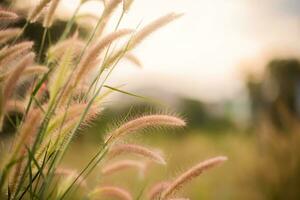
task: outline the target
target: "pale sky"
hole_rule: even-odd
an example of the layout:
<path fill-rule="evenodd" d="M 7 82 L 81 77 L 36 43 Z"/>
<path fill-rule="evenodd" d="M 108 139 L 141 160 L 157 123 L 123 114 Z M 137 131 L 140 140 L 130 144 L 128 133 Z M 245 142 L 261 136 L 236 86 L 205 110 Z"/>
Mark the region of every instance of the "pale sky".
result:
<path fill-rule="evenodd" d="M 160 30 L 141 44 L 134 52 L 140 58 L 144 65 L 144 69 L 137 69 L 126 63 L 119 67 L 111 79 L 111 84 L 116 85 L 125 83 L 128 90 L 150 86 L 154 86 L 183 95 L 208 100 L 218 100 L 236 95 L 243 88 L 242 79 L 242 71 L 259 71 L 268 59 L 275 55 L 283 56 L 293 54 L 297 56 L 300 49 L 300 24 L 299 17 L 300 5 L 299 0 L 150 0 L 135 0 L 131 9 L 122 23 L 122 27 L 134 28 L 139 24 L 144 25 L 156 18 L 170 12 L 186 13 L 183 17 Z M 100 15 L 102 8 L 100 1 L 90 1 L 82 11 L 91 10 Z M 61 6 L 62 10 L 67 7 L 71 9 L 75 7 L 77 0 L 65 0 Z M 62 14 L 68 13 L 64 11 Z"/>
<path fill-rule="evenodd" d="M 160 30 L 145 41 L 135 52 L 144 64 L 144 69 L 140 70 L 130 67 L 123 67 L 117 71 L 119 76 L 115 76 L 122 82 L 127 83 L 129 88 L 144 84 L 153 85 L 192 97 L 210 100 L 217 100 L 235 95 L 242 89 L 241 79 L 243 70 L 241 64 L 245 62 L 250 65 L 250 70 L 261 68 L 269 54 L 283 55 L 293 53 L 297 55 L 300 49 L 300 22 L 296 12 L 300 10 L 299 1 L 295 0 L 200 0 L 136 0 L 130 12 L 126 21 L 129 25 L 133 24 L 146 23 L 159 16 L 172 11 L 185 13 L 184 17 Z"/>

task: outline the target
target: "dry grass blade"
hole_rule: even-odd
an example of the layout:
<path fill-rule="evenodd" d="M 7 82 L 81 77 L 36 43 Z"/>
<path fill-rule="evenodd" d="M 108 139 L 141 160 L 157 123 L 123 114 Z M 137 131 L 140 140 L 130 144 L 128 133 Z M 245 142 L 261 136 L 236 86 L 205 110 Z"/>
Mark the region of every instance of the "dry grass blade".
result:
<path fill-rule="evenodd" d="M 47 56 L 50 61 L 59 61 L 66 50 L 66 49 L 71 48 L 72 48 L 74 56 L 78 56 L 83 48 L 84 48 L 85 43 L 79 39 L 75 38 L 72 37 L 72 38 L 67 39 L 52 46 L 50 48 L 47 53 Z"/>
<path fill-rule="evenodd" d="M 66 48 L 61 57 L 61 58 L 53 71 L 49 80 L 49 84 L 50 100 L 49 100 L 51 103 L 61 90 L 63 88 L 67 81 L 66 76 L 67 78 L 71 74 L 74 58 L 73 50 L 73 46 L 69 46 L 71 47 Z M 65 99 L 65 101 L 61 100 L 60 105 L 62 105 L 66 100 L 69 96 L 66 94 L 61 98 Z"/>
<path fill-rule="evenodd" d="M 14 21 L 18 19 L 18 15 L 16 13 L 5 10 L 1 10 L 0 8 L 0 21 L 3 22 L 9 22 Z"/>
<path fill-rule="evenodd" d="M 131 6 L 134 1 L 135 0 L 123 0 L 123 10 L 124 12 L 128 12 Z"/>
<path fill-rule="evenodd" d="M 164 26 L 174 20 L 182 16 L 182 14 L 180 14 L 170 13 L 154 21 L 145 27 L 140 30 L 132 39 L 130 42 L 129 47 L 129 49 L 131 49 L 137 46 L 138 44 L 152 33 L 158 29 Z"/>
<path fill-rule="evenodd" d="M 32 49 L 34 43 L 30 41 L 25 41 L 12 46 L 3 48 L 0 52 L 0 67 L 2 67 L 6 65 L 11 62 L 15 62 L 18 58 L 26 53 L 30 50 Z"/>
<path fill-rule="evenodd" d="M 15 61 L 18 57 L 29 51 L 33 46 L 34 43 L 30 41 L 25 41 L 9 47 L 4 47 L 4 48 L 0 50 L 0 66 L 6 65 L 7 63 Z"/>
<path fill-rule="evenodd" d="M 40 65 L 35 65 L 37 66 L 30 66 L 25 69 L 23 75 L 25 76 L 34 75 L 38 75 L 47 73 L 49 71 L 48 67 Z"/>
<path fill-rule="evenodd" d="M 166 189 L 169 186 L 170 182 L 166 181 L 162 181 L 164 182 L 159 182 L 153 185 L 150 189 L 147 195 L 148 199 L 151 200 L 157 200 L 160 196 L 162 191 Z"/>
<path fill-rule="evenodd" d="M 3 103 L 4 109 L 6 103 L 13 93 L 14 89 L 16 86 L 18 81 L 26 67 L 32 63 L 35 56 L 35 54 L 33 53 L 29 53 L 31 54 L 26 55 L 18 64 L 15 69 L 16 70 L 13 70 L 7 78 L 7 79 L 4 84 L 3 93 Z"/>
<path fill-rule="evenodd" d="M 55 174 L 61 178 L 70 177 L 72 179 L 76 179 L 74 178 L 79 177 L 77 181 L 75 182 L 80 184 L 78 185 L 85 188 L 87 187 L 87 182 L 81 177 L 77 175 L 79 175 L 77 171 L 71 169 L 63 168 L 58 168 L 57 170 L 56 168 Z"/>
<path fill-rule="evenodd" d="M 50 132 L 57 128 L 59 128 L 62 122 L 66 123 L 77 118 L 81 115 L 85 108 L 86 108 L 87 104 L 81 103 L 83 104 L 75 104 L 71 105 L 69 109 L 67 110 L 64 108 L 59 109 L 55 117 L 53 117 L 49 123 L 49 125 L 47 131 L 48 132 Z"/>
<path fill-rule="evenodd" d="M 101 171 L 103 175 L 110 175 L 116 172 L 118 172 L 122 170 L 129 169 L 134 168 L 132 169 L 137 169 L 139 173 L 143 173 L 145 169 L 145 163 L 139 161 L 131 160 L 120 160 L 122 161 L 118 161 L 111 164 L 109 164 L 103 167 Z"/>
<path fill-rule="evenodd" d="M 164 165 L 166 164 L 166 162 L 165 160 L 159 153 L 145 147 L 139 145 L 131 144 L 122 144 L 120 145 L 116 145 L 111 148 L 107 154 L 108 158 L 113 158 L 119 155 L 124 154 L 132 154 L 139 155 L 143 157 L 147 158 L 157 163 Z"/>
<path fill-rule="evenodd" d="M 54 18 L 54 15 L 58 5 L 60 2 L 60 0 L 52 0 L 48 11 L 45 17 L 43 24 L 43 26 L 48 28 L 52 26 Z"/>
<path fill-rule="evenodd" d="M 12 162 L 22 157 L 26 154 L 26 146 L 30 148 L 32 141 L 33 141 L 36 134 L 36 129 L 38 128 L 40 120 L 41 120 L 41 111 L 37 109 L 33 110 L 29 113 L 27 118 L 24 123 L 20 128 L 20 132 L 17 138 L 13 149 L 14 151 L 11 158 L 10 162 Z M 12 175 L 12 180 L 11 184 L 12 186 L 12 190 L 14 190 L 17 185 L 20 184 L 20 175 L 24 169 L 23 168 L 24 160 L 20 160 L 15 167 L 14 173 Z"/>
<path fill-rule="evenodd" d="M 22 30 L 18 28 L 8 28 L 4 30 L 0 30 L 0 44 L 3 44 L 11 40 L 16 37 L 20 34 Z"/>
<path fill-rule="evenodd" d="M 56 142 L 58 147 L 59 146 L 65 141 L 67 137 L 70 137 L 70 133 L 72 130 L 76 125 L 80 119 L 80 117 L 85 108 L 86 108 L 86 104 L 78 104 L 80 105 L 73 106 L 67 111 L 64 109 L 60 110 L 56 117 L 55 117 L 50 121 L 49 126 L 49 127 L 46 132 L 45 137 L 45 138 L 40 146 L 37 154 L 37 158 L 40 158 L 49 144 L 49 148 L 48 151 L 51 152 L 55 146 Z M 102 110 L 100 109 L 98 105 L 93 105 L 89 111 L 87 115 L 83 121 L 82 120 L 81 127 L 82 127 L 86 126 L 98 116 Z"/>
<path fill-rule="evenodd" d="M 23 101 L 15 100 L 11 100 L 7 102 L 5 110 L 9 113 L 12 112 L 24 113 L 25 111 L 25 105 Z"/>
<path fill-rule="evenodd" d="M 93 46 L 88 50 L 86 52 L 85 56 L 84 56 L 79 64 L 78 70 L 75 77 L 75 83 L 73 84 L 77 85 L 82 79 L 90 70 L 97 62 L 97 59 L 100 54 L 106 46 L 113 42 L 115 40 L 119 38 L 127 35 L 133 32 L 129 29 L 123 29 L 118 31 L 117 31 L 110 34 L 106 36 L 102 39 L 95 45 Z"/>
<path fill-rule="evenodd" d="M 128 54 L 125 54 L 124 58 L 125 58 L 132 63 L 137 66 L 141 68 L 143 67 L 142 63 L 135 55 L 131 53 L 126 53 Z"/>
<path fill-rule="evenodd" d="M 31 66 L 27 67 L 26 68 L 23 72 L 21 76 L 23 77 L 35 75 L 39 75 L 47 73 L 50 70 L 46 67 L 44 66 L 40 66 L 39 65 L 35 66 Z M 10 72 L 6 72 L 8 73 L 1 74 L 0 77 L 0 82 L 5 80 L 9 76 Z"/>
<path fill-rule="evenodd" d="M 29 15 L 27 19 L 30 23 L 34 23 L 38 18 L 42 11 L 48 4 L 48 3 L 52 1 L 53 0 L 41 0 L 34 8 Z"/>
<path fill-rule="evenodd" d="M 222 163 L 227 160 L 227 157 L 221 156 L 213 158 L 204 161 L 193 167 L 185 172 L 173 181 L 163 192 L 160 199 L 165 200 L 167 199 L 177 191 L 182 188 L 182 186 L 191 180 L 197 177 L 203 172 L 209 169 Z"/>
<path fill-rule="evenodd" d="M 97 35 L 99 35 L 100 36 L 103 32 L 107 24 L 109 19 L 114 11 L 117 7 L 122 1 L 123 0 L 111 0 L 108 2 L 107 3 L 103 12 L 100 19 L 101 20 L 99 26 L 98 25 Z"/>
<path fill-rule="evenodd" d="M 114 186 L 102 186 L 100 187 L 99 187 L 92 192 L 90 196 L 95 197 L 93 196 L 99 195 L 101 197 L 111 198 L 115 198 L 121 200 L 133 200 L 133 198 L 130 193 L 126 190 L 122 188 Z M 95 199 L 99 199 L 97 198 L 96 198 Z M 91 198 L 93 199 L 95 198 Z"/>
<path fill-rule="evenodd" d="M 164 16 L 154 21 L 142 29 L 138 32 L 137 32 L 135 36 L 133 36 L 128 45 L 127 50 L 131 50 L 141 43 L 143 40 L 158 29 L 169 23 L 174 20 L 182 16 L 182 14 L 179 14 L 171 13 L 169 14 Z M 123 55 L 123 50 L 121 49 L 119 50 L 118 50 L 105 61 L 104 66 L 106 68 L 108 68 L 110 66 Z M 139 60 L 137 60 L 133 57 L 127 56 L 127 59 L 138 65 L 140 64 Z M 125 57 L 126 59 L 126 54 Z"/>
<path fill-rule="evenodd" d="M 186 125 L 185 121 L 184 120 L 174 116 L 168 115 L 161 115 L 157 114 L 159 115 L 153 115 L 143 116 L 130 121 L 124 124 L 109 134 L 106 140 L 106 142 L 113 141 L 126 135 L 130 133 L 150 127 L 167 126 L 181 127 Z"/>

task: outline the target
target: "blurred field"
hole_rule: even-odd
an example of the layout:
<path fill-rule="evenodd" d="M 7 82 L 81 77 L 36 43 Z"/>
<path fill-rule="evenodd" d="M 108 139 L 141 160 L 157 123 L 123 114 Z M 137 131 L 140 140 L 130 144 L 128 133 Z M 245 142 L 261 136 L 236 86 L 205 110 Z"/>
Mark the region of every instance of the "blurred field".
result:
<path fill-rule="evenodd" d="M 145 178 L 139 177 L 137 173 L 133 171 L 129 171 L 121 172 L 109 179 L 101 178 L 99 170 L 95 170 L 94 175 L 90 176 L 90 183 L 98 182 L 99 183 L 117 183 L 128 188 L 128 181 L 132 182 L 129 189 L 137 194 L 139 190 L 150 185 L 156 181 L 166 180 L 173 177 L 199 161 L 218 155 L 225 155 L 229 157 L 229 161 L 226 164 L 204 174 L 198 179 L 186 187 L 186 191 L 182 196 L 186 195 L 192 199 L 259 199 L 259 193 L 248 183 L 252 177 L 256 167 L 257 158 L 259 154 L 256 148 L 256 142 L 254 138 L 246 134 L 238 133 L 227 133 L 216 136 L 204 132 L 190 133 L 181 132 L 182 136 L 180 134 L 168 136 L 164 132 L 163 134 L 157 133 L 146 136 L 134 138 L 134 142 L 139 143 L 142 139 L 143 144 L 162 149 L 167 157 L 168 165 L 163 167 L 154 165 L 150 167 L 151 173 L 150 177 L 146 174 Z M 94 142 L 82 141 L 85 137 L 81 138 L 79 137 L 72 147 L 65 161 L 66 164 L 80 168 L 82 163 L 84 163 L 91 157 L 92 153 L 99 144 Z M 136 179 L 131 177 L 136 175 Z"/>
<path fill-rule="evenodd" d="M 6 0 L 0 3 L 0 18 L 5 19 L 0 31 L 0 110 L 0 199 L 90 199 L 106 198 L 101 189 L 112 186 L 126 193 L 127 199 L 144 200 L 150 188 L 158 182 L 172 180 L 188 169 L 195 173 L 170 183 L 163 191 L 160 199 L 170 200 L 166 194 L 170 194 L 184 183 L 188 183 L 175 197 L 186 197 L 193 200 L 300 200 L 300 170 L 300 98 L 299 15 L 294 13 L 293 0 L 263 3 L 256 7 L 256 2 L 250 3 L 207 1 L 177 3 L 173 1 L 159 2 L 158 7 L 151 1 L 114 0 L 106 1 L 72 0 L 76 8 L 68 8 L 67 0 L 55 1 L 42 1 L 38 3 Z M 117 160 L 132 159 L 146 165 L 145 171 L 129 169 L 117 171 L 114 175 L 103 176 L 103 166 Z M 184 20 L 152 41 L 153 47 L 147 43 L 139 49 L 133 50 L 153 32 L 179 17 Z M 165 14 L 148 24 L 148 17 L 177 4 L 181 8 L 187 7 L 186 19 L 178 12 Z M 125 153 L 135 153 L 142 157 L 109 155 L 99 156 L 106 151 L 110 153 L 118 147 L 123 151 L 125 146 Z M 221 165 L 196 177 L 199 171 L 221 164 Z M 165 161 L 155 149 L 162 152 L 167 161 L 167 165 L 157 165 Z M 193 168 L 197 163 L 212 158 L 204 164 Z M 137 65 L 139 68 L 128 68 L 124 65 Z M 25 44 L 25 49 L 14 51 Z M 47 10 L 43 24 L 38 17 L 43 18 Z M 27 76 L 25 68 L 31 67 Z M 71 16 L 62 16 L 66 14 L 74 12 Z M 9 32 L 15 32 L 11 39 Z M 141 145 L 121 145 L 120 143 Z M 148 2 L 155 6 L 149 8 Z M 91 172 L 86 180 L 85 174 Z"/>

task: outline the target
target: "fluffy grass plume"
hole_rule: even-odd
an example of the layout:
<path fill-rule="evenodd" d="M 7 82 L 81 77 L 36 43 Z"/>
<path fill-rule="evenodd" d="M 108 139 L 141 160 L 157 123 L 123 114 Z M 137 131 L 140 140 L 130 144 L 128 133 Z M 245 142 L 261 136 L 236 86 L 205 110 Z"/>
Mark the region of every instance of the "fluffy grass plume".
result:
<path fill-rule="evenodd" d="M 0 8 L 0 21 L 3 22 L 10 22 L 14 21 L 18 19 L 18 15 L 16 13 L 6 10 L 4 10 Z"/>
<path fill-rule="evenodd" d="M 140 173 L 142 174 L 144 172 L 145 168 L 145 163 L 140 161 L 130 160 L 129 160 L 125 159 L 127 160 L 122 160 L 115 162 L 111 164 L 108 164 L 102 168 L 101 173 L 104 175 L 110 175 L 117 172 L 127 169 L 135 169 Z"/>
<path fill-rule="evenodd" d="M 66 178 L 66 177 L 74 180 L 77 177 L 79 177 L 78 184 L 79 182 L 79 186 L 86 188 L 87 187 L 87 183 L 86 180 L 82 179 L 82 177 L 77 176 L 80 174 L 75 170 L 67 168 L 60 168 L 62 167 L 58 168 L 55 172 L 55 176 L 56 175 L 60 178 Z"/>
<path fill-rule="evenodd" d="M 25 105 L 26 106 L 24 102 L 19 100 L 9 100 L 6 104 L 6 109 L 5 109 L 7 113 L 14 112 L 20 113 L 24 113 L 25 109 Z"/>
<path fill-rule="evenodd" d="M 53 45 L 48 49 L 47 54 L 48 59 L 50 62 L 57 61 L 57 62 L 61 60 L 63 54 L 66 49 L 72 48 L 74 56 L 79 56 L 81 51 L 84 48 L 85 42 L 75 37 L 72 37 L 57 43 Z"/>
<path fill-rule="evenodd" d="M 40 65 L 32 65 L 34 66 L 30 66 L 25 69 L 23 75 L 27 76 L 36 74 L 37 75 L 47 73 L 49 71 L 48 67 Z"/>
<path fill-rule="evenodd" d="M 103 197 L 104 199 L 107 198 L 114 198 L 120 200 L 133 200 L 133 198 L 131 194 L 126 190 L 120 187 L 112 186 L 101 186 L 97 188 L 89 195 L 92 199 L 100 199 L 96 197 Z"/>
<path fill-rule="evenodd" d="M 41 111 L 37 109 L 36 110 L 32 110 L 28 115 L 26 120 L 22 126 L 20 130 L 20 132 L 16 142 L 14 145 L 12 155 L 9 161 L 10 162 L 14 162 L 17 160 L 19 160 L 15 166 L 14 165 L 14 170 L 12 174 L 11 175 L 12 179 L 11 180 L 11 192 L 14 192 L 15 188 L 20 184 L 21 178 L 20 176 L 25 169 L 24 167 L 25 161 L 23 157 L 24 157 L 27 151 L 26 148 L 30 148 L 34 139 L 35 138 L 38 126 L 41 119 Z"/>
<path fill-rule="evenodd" d="M 54 15 L 59 3 L 60 3 L 60 0 L 52 0 L 49 7 L 48 11 L 44 19 L 43 26 L 47 28 L 51 27 L 53 23 L 54 17 Z"/>
<path fill-rule="evenodd" d="M 26 67 L 32 63 L 35 56 L 35 54 L 34 53 L 30 53 L 24 57 L 17 65 L 15 69 L 16 70 L 13 70 L 7 78 L 7 79 L 4 84 L 3 93 L 3 105 L 5 108 L 5 103 L 6 103 L 13 93 L 14 89 L 16 86 L 18 81 Z"/>
<path fill-rule="evenodd" d="M 109 1 L 105 3 L 105 8 L 99 20 L 100 20 L 98 26 L 97 35 L 100 36 L 101 36 L 110 18 L 114 11 L 117 7 L 122 1 L 123 0 L 109 0 Z"/>
<path fill-rule="evenodd" d="M 41 114 L 40 110 L 36 109 L 37 110 L 32 110 L 28 115 L 26 120 L 20 129 L 20 133 L 18 133 L 18 136 L 13 147 L 10 159 L 9 158 L 8 163 L 12 163 L 17 161 L 18 160 L 19 160 L 14 167 L 14 171 L 11 175 L 11 192 L 13 193 L 15 189 L 20 183 L 20 176 L 25 169 L 24 168 L 24 158 L 23 158 L 27 151 L 25 147 L 30 148 L 31 146 L 32 141 L 33 141 L 36 134 L 37 129 L 39 125 L 39 121 L 41 120 Z M 5 181 L 6 177 L 5 175 L 0 178 L 4 179 L 0 181 Z"/>
<path fill-rule="evenodd" d="M 30 23 L 32 23 L 36 22 L 36 21 L 45 7 L 49 4 L 49 2 L 53 1 L 51 0 L 40 0 L 38 3 L 33 9 L 28 16 L 27 19 Z"/>
<path fill-rule="evenodd" d="M 21 29 L 17 28 L 6 28 L 8 29 L 0 30 L 0 44 L 3 44 L 11 40 L 20 35 L 21 31 L 22 33 Z"/>
<path fill-rule="evenodd" d="M 22 77 L 27 77 L 35 75 L 39 75 L 47 73 L 50 70 L 47 67 L 39 65 L 33 65 L 35 66 L 30 66 L 25 69 L 22 74 Z M 1 74 L 0 77 L 0 82 L 4 80 L 8 77 L 10 73 L 8 71 L 7 73 Z"/>
<path fill-rule="evenodd" d="M 162 115 L 159 114 L 155 115 L 148 115 L 137 118 L 132 120 L 125 123 L 115 130 L 110 133 L 107 138 L 106 141 L 107 142 L 113 141 L 131 133 L 150 127 L 166 126 L 177 127 L 182 127 L 186 125 L 185 121 L 182 119 L 174 116 L 168 115 Z"/>
<path fill-rule="evenodd" d="M 137 58 L 134 54 L 130 53 L 126 53 L 124 57 L 129 61 L 135 65 L 141 68 L 143 67 L 143 65 L 141 61 L 140 61 L 138 57 Z"/>
<path fill-rule="evenodd" d="M 135 34 L 135 35 L 130 42 L 129 47 L 129 49 L 131 49 L 138 45 L 139 43 L 147 37 L 158 29 L 164 26 L 174 20 L 182 16 L 182 14 L 170 13 L 168 14 L 163 16 L 154 21 L 143 28 Z"/>
<path fill-rule="evenodd" d="M 81 0 L 74 12 L 67 21 L 62 20 L 58 26 L 53 26 L 57 17 L 56 12 L 61 0 L 37 0 L 31 11 L 22 10 L 22 15 L 28 16 L 25 23 L 15 23 L 20 17 L 13 12 L 0 8 L 0 93 L 0 124 L 1 132 L 6 133 L 8 125 L 13 125 L 14 137 L 0 166 L 0 199 L 71 199 L 75 198 L 84 199 L 111 199 L 132 200 L 133 198 L 127 190 L 114 186 L 101 186 L 91 190 L 87 185 L 86 180 L 93 170 L 98 168 L 100 162 L 105 162 L 97 173 L 105 178 L 113 178 L 108 175 L 131 169 L 143 176 L 151 173 L 150 164 L 155 163 L 166 165 L 166 161 L 161 154 L 150 147 L 134 144 L 125 144 L 125 137 L 148 128 L 171 127 L 182 127 L 186 125 L 185 121 L 178 116 L 159 113 L 141 116 L 130 120 L 124 117 L 123 123 L 110 131 L 103 140 L 99 140 L 99 148 L 86 164 L 80 171 L 62 168 L 62 162 L 75 135 L 95 121 L 106 105 L 105 97 L 114 92 L 119 92 L 133 96 L 142 97 L 106 85 L 112 72 L 122 58 L 141 68 L 142 63 L 131 51 L 155 31 L 181 16 L 180 14 L 171 13 L 161 17 L 137 31 L 129 29 L 120 29 L 134 0 L 104 0 L 104 8 L 99 18 L 91 17 L 97 21 L 96 26 L 88 28 L 77 20 L 85 16 L 79 13 L 86 0 Z M 171 200 L 174 194 L 185 184 L 206 170 L 226 160 L 226 157 L 217 157 L 198 164 L 172 181 L 158 183 L 151 187 L 148 193 L 144 194 L 144 190 L 137 194 L 136 199 L 146 196 L 151 200 Z M 37 27 L 41 28 L 41 35 L 32 37 L 32 41 L 26 41 L 27 34 Z M 136 156 L 138 160 L 132 160 L 128 159 L 118 160 L 119 155 Z M 106 35 L 103 34 L 106 27 L 114 27 L 114 31 Z M 34 46 L 39 48 L 38 59 L 35 59 Z M 115 24 L 108 24 L 113 17 L 119 17 Z M 124 7 L 120 14 L 115 12 L 119 5 Z M 57 27 L 64 27 L 61 34 L 55 31 Z M 13 2 L 8 9 L 14 9 Z M 184 198 L 174 198 L 173 200 L 184 200 Z M 3 122 L 10 122 L 3 127 Z M 43 15 L 43 21 L 38 19 Z M 11 28 L 16 26 L 24 26 L 17 28 Z M 121 38 L 125 40 L 116 42 Z M 116 13 L 120 16 L 112 16 Z"/>
<path fill-rule="evenodd" d="M 128 12 L 129 11 L 132 4 L 133 4 L 134 0 L 124 0 L 123 3 L 123 12 Z"/>
<path fill-rule="evenodd" d="M 153 185 L 150 189 L 147 194 L 148 199 L 151 200 L 155 200 L 159 199 L 160 196 L 163 190 L 165 190 L 170 184 L 170 182 L 166 181 L 161 181 L 163 182 L 159 182 Z"/>
<path fill-rule="evenodd" d="M 133 36 L 129 42 L 129 43 L 125 50 L 129 51 L 133 49 L 137 46 L 146 38 L 154 32 L 166 25 L 172 21 L 182 16 L 182 14 L 170 13 L 157 19 L 147 25 L 139 31 Z M 115 52 L 105 61 L 104 66 L 106 68 L 108 68 L 112 65 L 120 58 L 122 58 L 124 51 L 124 49 L 120 49 Z M 124 58 L 126 58 L 132 61 L 136 62 L 136 59 L 133 58 L 129 56 L 129 57 L 125 54 Z"/>
<path fill-rule="evenodd" d="M 164 158 L 157 152 L 148 148 L 139 145 L 133 144 L 122 144 L 118 145 L 114 145 L 108 152 L 108 158 L 113 158 L 119 155 L 124 154 L 131 154 L 138 155 L 142 157 L 147 158 L 157 163 L 164 165 L 166 165 L 166 162 Z"/>
<path fill-rule="evenodd" d="M 11 62 L 15 62 L 20 56 L 22 56 L 30 50 L 31 50 L 33 46 L 33 42 L 29 41 L 26 41 L 13 45 L 9 47 L 4 47 L 4 48 L 0 50 L 0 67 L 2 68 L 6 65 Z"/>
<path fill-rule="evenodd" d="M 161 196 L 161 198 L 162 200 L 166 200 L 177 191 L 181 189 L 183 186 L 184 185 L 189 182 L 193 179 L 197 177 L 205 171 L 222 163 L 227 160 L 227 157 L 221 156 L 213 158 L 204 161 L 189 169 L 178 177 L 173 181 L 171 183 L 163 192 Z"/>
<path fill-rule="evenodd" d="M 104 49 L 104 48 L 115 40 L 119 38 L 127 35 L 133 32 L 129 29 L 123 29 L 109 34 L 102 39 L 88 50 L 87 51 L 85 55 L 79 64 L 78 71 L 76 74 L 75 79 L 74 79 L 76 84 L 79 83 L 86 74 L 88 72 L 89 72 L 92 67 L 94 67 L 97 62 L 97 59 L 100 54 Z"/>

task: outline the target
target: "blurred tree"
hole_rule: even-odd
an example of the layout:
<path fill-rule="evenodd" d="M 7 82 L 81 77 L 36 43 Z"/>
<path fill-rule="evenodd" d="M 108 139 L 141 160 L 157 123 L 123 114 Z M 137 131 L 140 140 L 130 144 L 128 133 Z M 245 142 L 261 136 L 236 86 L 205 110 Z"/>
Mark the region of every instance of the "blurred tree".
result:
<path fill-rule="evenodd" d="M 256 124 L 260 119 L 261 121 L 261 116 L 265 116 L 271 120 L 274 126 L 278 128 L 284 129 L 288 128 L 286 121 L 293 119 L 299 119 L 300 113 L 300 62 L 296 59 L 275 59 L 268 63 L 266 68 L 266 72 L 263 80 L 259 82 L 253 80 L 253 76 L 249 76 L 247 82 L 248 89 L 250 98 L 252 103 L 253 123 Z"/>
<path fill-rule="evenodd" d="M 226 109 L 226 105 L 222 103 L 218 104 L 209 104 L 201 102 L 196 100 L 189 99 L 183 98 L 185 99 L 181 99 L 181 107 L 180 111 L 185 115 L 188 120 L 188 124 L 189 124 L 188 128 L 192 130 L 195 129 L 204 129 L 206 130 L 214 133 L 219 132 L 224 132 L 224 130 L 226 130 L 231 129 L 235 127 L 231 119 L 227 116 Z"/>

